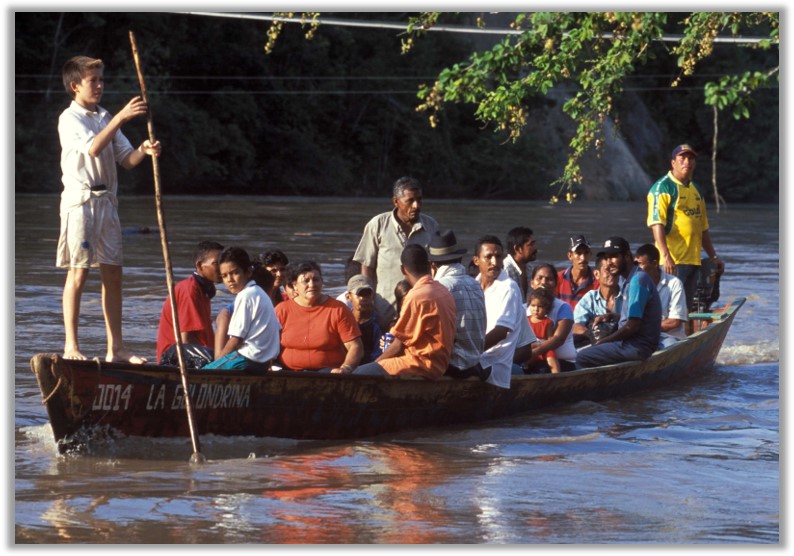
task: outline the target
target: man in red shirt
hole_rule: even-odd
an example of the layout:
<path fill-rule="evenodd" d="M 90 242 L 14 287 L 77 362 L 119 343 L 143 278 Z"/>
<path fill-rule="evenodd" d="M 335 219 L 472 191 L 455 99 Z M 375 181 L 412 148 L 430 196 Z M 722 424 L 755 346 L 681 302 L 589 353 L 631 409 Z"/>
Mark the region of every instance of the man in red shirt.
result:
<path fill-rule="evenodd" d="M 457 310 L 454 298 L 447 288 L 432 278 L 431 269 L 428 253 L 422 245 L 410 244 L 403 249 L 400 259 L 402 273 L 412 287 L 403 300 L 399 318 L 390 330 L 395 339 L 375 362 L 360 366 L 352 373 L 371 375 L 394 375 L 417 376 L 437 381 L 443 376 L 448 367 L 457 329 Z"/>
<path fill-rule="evenodd" d="M 202 346 L 197 352 L 205 352 L 209 357 L 208 362 L 213 360 L 214 335 L 211 316 L 211 300 L 216 293 L 215 284 L 221 282 L 219 259 L 223 246 L 216 242 L 203 241 L 198 244 L 194 257 L 195 269 L 192 275 L 175 285 L 176 306 L 182 344 L 187 349 L 191 349 L 195 346 Z M 157 361 L 161 364 L 177 364 L 176 344 L 170 300 L 166 298 L 162 308 L 157 337 Z"/>
<path fill-rule="evenodd" d="M 584 235 L 575 235 L 570 238 L 570 245 L 567 255 L 572 266 L 558 272 L 557 285 L 554 296 L 566 302 L 574 309 L 579 301 L 588 291 L 598 289 L 599 284 L 589 263 L 591 252 L 590 246 Z"/>

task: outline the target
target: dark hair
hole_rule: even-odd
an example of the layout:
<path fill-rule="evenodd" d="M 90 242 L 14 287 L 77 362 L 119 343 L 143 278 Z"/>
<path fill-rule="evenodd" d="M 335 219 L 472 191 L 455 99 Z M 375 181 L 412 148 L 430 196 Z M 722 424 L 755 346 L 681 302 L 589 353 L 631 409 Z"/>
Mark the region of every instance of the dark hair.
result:
<path fill-rule="evenodd" d="M 402 198 L 406 190 L 417 190 L 421 195 L 422 191 L 420 183 L 416 178 L 405 176 L 396 180 L 393 185 L 393 198 Z"/>
<path fill-rule="evenodd" d="M 527 227 L 522 227 L 518 226 L 508 231 L 506 238 L 507 252 L 513 256 L 516 248 L 521 246 L 534 235 L 532 230 Z"/>
<path fill-rule="evenodd" d="M 289 265 L 286 270 L 287 278 L 288 283 L 294 286 L 300 275 L 309 272 L 316 272 L 322 279 L 322 272 L 320 266 L 314 261 L 301 261 L 301 262 Z"/>
<path fill-rule="evenodd" d="M 542 268 L 546 268 L 550 270 L 553 276 L 556 284 L 557 280 L 557 272 L 555 266 L 550 263 L 541 263 L 533 268 L 531 275 L 531 279 L 534 279 L 536 275 Z"/>
<path fill-rule="evenodd" d="M 652 262 L 658 262 L 660 259 L 660 254 L 658 249 L 655 245 L 651 244 L 643 244 L 636 251 L 634 256 L 637 257 L 646 256 Z"/>
<path fill-rule="evenodd" d="M 598 255 L 597 256 L 595 262 L 594 270 L 598 270 L 600 271 L 602 263 L 609 258 L 603 253 Z"/>
<path fill-rule="evenodd" d="M 432 273 L 431 270 L 428 254 L 424 247 L 418 244 L 409 244 L 404 247 L 400 257 L 400 261 L 407 271 L 414 275 L 418 276 Z"/>
<path fill-rule="evenodd" d="M 259 261 L 254 261 L 252 277 L 258 286 L 264 290 L 269 296 L 275 284 L 275 276 L 269 271 Z"/>
<path fill-rule="evenodd" d="M 503 249 L 503 246 L 501 242 L 498 237 L 491 235 L 484 235 L 479 238 L 476 245 L 474 252 L 474 256 L 479 256 L 482 245 L 487 244 L 494 244 L 498 246 Z"/>
<path fill-rule="evenodd" d="M 209 255 L 213 251 L 223 251 L 223 247 L 220 243 L 212 241 L 201 241 L 197 246 L 194 252 L 194 263 L 198 264 L 204 261 Z"/>
<path fill-rule="evenodd" d="M 402 279 L 396 284 L 394 289 L 395 299 L 395 303 L 397 314 L 399 314 L 401 309 L 402 303 L 405 296 L 411 290 L 411 285 L 406 279 Z"/>
<path fill-rule="evenodd" d="M 235 264 L 245 271 L 251 269 L 251 261 L 247 252 L 242 248 L 234 246 L 224 248 L 219 259 L 219 264 L 230 262 Z"/>
<path fill-rule="evenodd" d="M 273 249 L 259 254 L 255 260 L 264 266 L 270 266 L 278 264 L 288 265 L 289 263 L 287 256 L 282 251 L 277 249 Z"/>
<path fill-rule="evenodd" d="M 104 70 L 104 65 L 101 59 L 96 59 L 85 56 L 75 56 L 66 61 L 62 69 L 62 76 L 63 84 L 67 93 L 71 98 L 75 98 L 75 94 L 71 87 L 71 83 L 77 83 L 81 82 L 87 71 L 95 69 Z"/>
<path fill-rule="evenodd" d="M 527 296 L 528 305 L 534 298 L 541 302 L 542 306 L 548 310 L 550 310 L 553 306 L 554 300 L 554 296 L 551 291 L 544 288 L 537 288 L 530 291 Z"/>

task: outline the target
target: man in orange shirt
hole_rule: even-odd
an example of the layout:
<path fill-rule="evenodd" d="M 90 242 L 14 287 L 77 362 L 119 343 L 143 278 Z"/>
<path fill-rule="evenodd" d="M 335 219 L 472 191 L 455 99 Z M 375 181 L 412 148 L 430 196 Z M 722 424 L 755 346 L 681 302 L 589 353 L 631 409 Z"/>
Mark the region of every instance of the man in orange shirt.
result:
<path fill-rule="evenodd" d="M 394 339 L 384 353 L 373 362 L 357 368 L 353 374 L 405 376 L 418 376 L 433 380 L 441 379 L 447 369 L 453 346 L 457 327 L 457 311 L 454 297 L 445 287 L 433 279 L 427 251 L 421 245 L 409 244 L 403 249 L 400 260 L 402 273 L 412 287 L 404 299 L 399 318 L 390 331 Z"/>

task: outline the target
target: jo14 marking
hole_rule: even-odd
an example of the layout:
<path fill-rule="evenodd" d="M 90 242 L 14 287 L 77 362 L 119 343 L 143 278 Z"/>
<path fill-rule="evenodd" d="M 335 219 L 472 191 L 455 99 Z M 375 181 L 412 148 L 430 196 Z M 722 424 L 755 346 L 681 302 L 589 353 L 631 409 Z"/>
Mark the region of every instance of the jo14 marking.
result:
<path fill-rule="evenodd" d="M 189 388 L 193 407 L 197 409 L 240 408 L 246 408 L 250 406 L 251 389 L 250 385 L 235 385 L 191 384 Z M 125 411 L 129 409 L 133 394 L 133 385 L 109 384 L 98 384 L 92 407 L 93 411 Z M 184 409 L 185 405 L 184 390 L 180 384 L 170 388 L 168 384 L 150 385 L 145 405 L 146 410 L 175 409 Z M 143 402 L 136 396 L 137 403 Z"/>
<path fill-rule="evenodd" d="M 102 410 L 109 411 L 128 410 L 132 392 L 132 385 L 123 386 L 119 384 L 98 384 L 98 388 L 92 406 L 92 410 Z"/>

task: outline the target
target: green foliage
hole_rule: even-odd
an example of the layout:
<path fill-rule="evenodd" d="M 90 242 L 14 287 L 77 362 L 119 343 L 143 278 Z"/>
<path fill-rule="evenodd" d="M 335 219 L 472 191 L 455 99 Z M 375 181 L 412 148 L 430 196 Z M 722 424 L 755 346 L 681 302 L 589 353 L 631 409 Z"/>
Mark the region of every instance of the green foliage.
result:
<path fill-rule="evenodd" d="M 692 79 L 676 64 L 680 54 L 654 38 L 686 27 L 686 15 L 557 13 L 515 14 L 511 27 L 520 34 L 476 44 L 470 36 L 426 31 L 441 21 L 489 26 L 489 14 L 347 14 L 343 17 L 414 22 L 409 33 L 321 25 L 323 19 L 307 13 L 304 25 L 284 24 L 266 56 L 267 23 L 163 13 L 15 12 L 15 191 L 61 191 L 57 118 L 69 102 L 60 80 L 60 67 L 69 56 L 85 54 L 105 60 L 106 93 L 101 104 L 114 113 L 139 91 L 127 32 L 135 32 L 150 98 L 156 133 L 164 148 L 160 169 L 165 193 L 230 193 L 387 196 L 394 178 L 412 174 L 427 184 L 428 197 L 547 199 L 549 185 L 561 175 L 576 176 L 578 159 L 555 147 L 557 130 L 521 133 L 555 103 L 551 94 L 562 88 L 577 87 L 561 104 L 575 123 L 569 151 L 582 154 L 603 138 L 602 119 L 618 114 L 626 77 L 645 71 L 681 79 L 681 88 L 639 93 L 665 138 L 711 138 L 711 101 L 730 113 L 749 114 L 769 125 L 741 126 L 745 119 L 720 123 L 721 151 L 750 150 L 755 164 L 743 164 L 738 156 L 724 164 L 732 183 L 722 189 L 727 199 L 757 199 L 763 178 L 777 170 L 777 138 L 767 130 L 777 123 L 777 92 L 762 88 L 775 85 L 777 73 L 760 70 L 777 51 L 777 19 L 764 16 L 721 19 L 744 34 L 762 27 L 769 44 L 740 49 L 713 44 L 718 54 L 696 60 L 698 72 L 736 77 L 707 91 L 686 88 Z M 150 193 L 152 189 L 152 172 L 140 168 L 118 173 L 122 192 Z M 123 131 L 135 145 L 147 137 L 144 118 L 125 123 Z M 641 158 L 651 174 L 663 170 L 655 158 Z M 603 35 L 623 29 L 616 42 Z M 629 137 L 632 122 L 620 122 Z"/>
<path fill-rule="evenodd" d="M 505 132 L 515 141 L 527 124 L 526 104 L 536 95 L 545 95 L 556 85 L 574 83 L 576 90 L 563 109 L 578 125 L 569 145 L 568 161 L 559 182 L 570 194 L 582 180 L 580 160 L 591 149 L 598 150 L 604 143 L 604 123 L 608 118 L 617 116 L 614 106 L 623 91 L 625 79 L 649 60 L 653 45 L 669 32 L 668 15 L 662 12 L 590 12 L 586 13 L 537 12 L 529 14 L 518 14 L 510 26 L 521 34 L 509 36 L 489 50 L 472 53 L 466 64 L 455 64 L 442 71 L 432 87 L 424 87 L 419 91 L 420 109 L 428 112 L 431 126 L 437 125 L 439 113 L 446 103 L 476 103 L 476 117 L 499 133 Z M 681 23 L 683 34 L 681 39 L 669 52 L 675 59 L 680 72 L 670 85 L 678 86 L 684 78 L 693 75 L 698 64 L 713 54 L 715 38 L 723 31 L 735 36 L 745 31 L 762 32 L 769 36 L 756 47 L 768 49 L 778 44 L 779 14 L 771 12 L 755 13 L 696 12 L 686 16 Z M 705 102 L 722 110 L 729 108 L 735 118 L 748 117 L 752 94 L 760 88 L 768 86 L 779 71 L 775 68 L 765 72 L 755 71 L 738 76 L 727 75 L 706 86 Z M 427 26 L 437 24 L 441 14 L 433 11 L 413 18 L 408 28 L 409 34 L 420 35 Z"/>

